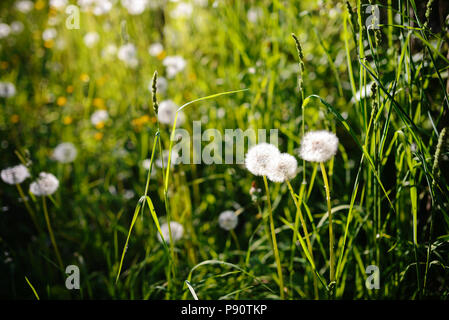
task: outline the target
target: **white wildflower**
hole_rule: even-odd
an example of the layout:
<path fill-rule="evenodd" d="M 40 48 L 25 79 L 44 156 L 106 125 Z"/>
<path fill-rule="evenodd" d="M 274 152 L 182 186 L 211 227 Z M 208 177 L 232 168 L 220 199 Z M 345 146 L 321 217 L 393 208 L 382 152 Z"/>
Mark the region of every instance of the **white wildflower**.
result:
<path fill-rule="evenodd" d="M 12 185 L 13 184 L 19 184 L 21 183 L 30 176 L 29 172 L 26 166 L 25 166 L 21 164 L 15 166 L 4 169 L 1 172 L 1 177 L 4 182 Z"/>
<path fill-rule="evenodd" d="M 337 153 L 338 147 L 338 139 L 335 134 L 325 130 L 318 131 L 311 131 L 306 133 L 302 141 L 299 153 L 301 158 L 307 161 L 316 162 L 323 162 L 327 161 L 333 157 Z"/>
<path fill-rule="evenodd" d="M 151 45 L 150 46 L 148 50 L 150 55 L 153 56 L 157 56 L 161 54 L 164 50 L 163 45 L 160 43 L 155 43 Z"/>
<path fill-rule="evenodd" d="M 86 33 L 83 39 L 83 40 L 85 44 L 88 48 L 92 48 L 99 40 L 99 34 L 96 32 L 90 32 Z"/>
<path fill-rule="evenodd" d="M 159 103 L 158 115 L 158 121 L 161 123 L 169 125 L 173 125 L 178 107 L 172 100 L 164 100 Z M 179 111 L 178 114 L 176 126 L 178 127 L 184 123 L 185 119 L 184 113 L 181 111 Z"/>
<path fill-rule="evenodd" d="M 9 98 L 15 95 L 16 93 L 16 89 L 13 83 L 7 82 L 0 82 L 0 97 L 3 98 Z"/>
<path fill-rule="evenodd" d="M 137 55 L 137 51 L 136 47 L 132 44 L 131 43 L 127 43 L 127 44 L 121 46 L 118 50 L 117 57 L 122 61 L 128 66 L 132 68 L 135 68 L 138 64 Z"/>
<path fill-rule="evenodd" d="M 105 122 L 109 117 L 108 112 L 105 110 L 97 110 L 92 114 L 90 119 L 92 124 L 95 125 L 100 124 L 98 123 Z"/>
<path fill-rule="evenodd" d="M 284 181 L 293 179 L 297 173 L 297 161 L 294 156 L 287 153 L 281 153 L 276 163 L 266 177 L 272 181 L 278 183 L 284 182 Z"/>
<path fill-rule="evenodd" d="M 184 231 L 184 230 L 183 226 L 179 223 L 171 220 L 170 225 L 171 233 L 173 242 L 175 242 L 181 239 L 183 235 Z M 160 228 L 162 235 L 166 243 L 169 244 L 170 242 L 170 235 L 169 230 L 168 223 L 163 223 Z M 159 241 L 162 242 L 162 238 L 159 232 L 158 232 L 157 236 Z"/>
<path fill-rule="evenodd" d="M 225 230 L 229 231 L 233 229 L 237 226 L 238 222 L 238 217 L 235 213 L 234 211 L 228 210 L 223 212 L 219 215 L 219 218 L 218 222 L 220 227 Z"/>
<path fill-rule="evenodd" d="M 52 174 L 51 173 L 41 172 L 36 180 L 30 184 L 30 192 L 37 196 L 47 196 L 52 194 L 57 190 L 59 186 L 59 182 L 57 178 Z"/>
<path fill-rule="evenodd" d="M 180 56 L 168 56 L 163 60 L 163 64 L 166 68 L 167 76 L 169 78 L 173 78 L 176 74 L 185 69 L 186 65 L 186 63 L 185 59 Z"/>
<path fill-rule="evenodd" d="M 265 143 L 260 143 L 250 148 L 245 158 L 245 164 L 247 169 L 252 173 L 257 176 L 267 176 L 272 171 L 274 166 L 277 162 L 280 156 L 280 152 L 277 147 L 271 144 Z"/>
<path fill-rule="evenodd" d="M 77 150 L 75 146 L 72 143 L 68 142 L 63 142 L 65 143 L 61 143 L 53 150 L 52 159 L 62 163 L 69 163 L 74 161 L 77 155 Z"/>

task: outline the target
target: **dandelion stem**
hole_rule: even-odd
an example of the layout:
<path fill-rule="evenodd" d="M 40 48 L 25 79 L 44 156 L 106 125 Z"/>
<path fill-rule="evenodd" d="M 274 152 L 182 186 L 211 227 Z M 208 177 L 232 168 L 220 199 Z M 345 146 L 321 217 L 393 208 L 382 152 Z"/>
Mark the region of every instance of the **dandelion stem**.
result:
<path fill-rule="evenodd" d="M 64 269 L 60 253 L 56 243 L 52 228 L 50 222 L 47 206 L 46 201 L 46 197 L 44 196 L 42 197 L 43 205 L 43 209 L 45 218 L 49 233 L 51 241 L 55 251 L 55 253 L 57 257 L 58 263 L 62 271 Z"/>
<path fill-rule="evenodd" d="M 301 197 L 299 202 L 298 199 L 297 200 L 293 189 L 289 180 L 286 180 L 289 189 L 297 210 L 296 209 L 295 225 L 295 229 L 298 229 L 299 225 L 298 217 L 300 221 L 305 235 L 309 253 L 313 262 L 315 263 L 313 255 L 312 246 L 309 235 L 306 223 L 303 216 L 301 209 L 301 205 L 302 199 Z M 315 298 L 317 299 L 319 298 L 318 293 L 318 285 L 316 276 L 313 277 Z"/>
<path fill-rule="evenodd" d="M 271 233 L 273 245 L 274 254 L 276 262 L 278 275 L 279 278 L 280 296 L 281 299 L 284 299 L 284 287 L 282 271 L 281 265 L 278 248 L 276 238 L 274 224 L 273 216 L 272 212 L 271 201 L 269 191 L 268 184 L 266 176 L 263 176 L 264 183 L 266 191 L 268 208 L 269 212 L 270 224 Z"/>
<path fill-rule="evenodd" d="M 21 184 L 16 184 L 16 186 L 18 190 L 20 196 L 25 205 L 26 208 L 29 213 L 34 224 L 39 233 L 41 230 L 39 224 L 37 223 L 37 219 L 33 209 L 30 206 L 24 194 L 23 190 L 20 185 Z"/>
<path fill-rule="evenodd" d="M 329 237 L 330 259 L 330 283 L 334 282 L 335 280 L 335 266 L 334 243 L 334 238 L 332 224 L 332 215 L 330 197 L 329 183 L 328 180 L 324 163 L 320 161 L 320 166 L 325 186 L 326 197 L 328 210 L 329 233 Z"/>

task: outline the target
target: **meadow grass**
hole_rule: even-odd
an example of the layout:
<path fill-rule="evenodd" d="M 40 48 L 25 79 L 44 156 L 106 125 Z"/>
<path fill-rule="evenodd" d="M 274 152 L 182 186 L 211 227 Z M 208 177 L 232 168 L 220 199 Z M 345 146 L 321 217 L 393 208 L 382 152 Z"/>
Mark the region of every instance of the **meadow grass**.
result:
<path fill-rule="evenodd" d="M 97 16 L 88 11 L 80 14 L 80 30 L 65 27 L 66 12 L 49 7 L 47 1 L 37 0 L 28 14 L 15 9 L 14 0 L 0 3 L 0 23 L 22 22 L 23 31 L 0 38 L 0 81 L 14 83 L 17 92 L 10 98 L 0 97 L 0 141 L 3 169 L 23 162 L 29 168 L 31 179 L 15 186 L 0 182 L 0 298 L 14 299 L 447 299 L 449 292 L 449 187 L 448 183 L 449 51 L 446 7 L 411 0 L 361 1 L 192 1 L 193 12 L 185 17 L 172 14 L 179 4 L 170 2 L 132 16 L 118 1 L 107 14 Z M 202 129 L 279 129 L 279 149 L 296 157 L 300 163 L 296 177 L 283 183 L 270 183 L 266 177 L 255 177 L 242 164 L 172 164 L 177 124 L 193 136 L 193 121 L 202 121 Z M 313 163 L 300 159 L 298 151 L 306 131 L 329 130 L 339 137 L 338 152 L 329 162 Z M 42 171 L 53 173 L 59 179 L 59 188 L 53 195 L 40 199 L 28 191 L 30 182 Z M 101 54 L 108 44 L 136 46 L 137 67 L 133 68 L 116 57 Z M 73 142 L 79 153 L 72 163 L 60 163 L 51 158 L 53 148 L 63 141 Z M 178 106 L 173 123 L 167 125 L 157 119 L 161 101 L 172 99 Z M 80 290 L 66 290 L 64 267 L 72 264 L 80 268 Z M 220 229 L 217 216 L 226 209 L 238 212 L 238 225 L 233 231 Z M 177 54 L 185 59 L 186 67 L 171 78 L 163 59 Z M 381 281 L 378 289 L 367 289 L 367 266 L 378 266 Z M 370 4 L 379 4 L 379 29 L 367 28 Z M 106 109 L 110 118 L 95 125 L 90 122 L 93 112 Z M 94 31 L 100 38 L 91 49 L 84 44 L 84 34 Z M 183 237 L 176 241 L 170 224 L 173 220 L 183 225 Z M 158 41 L 164 50 L 152 57 L 147 48 Z M 43 40 L 42 33 L 52 27 L 58 35 L 53 39 Z M 168 81 L 167 90 L 157 89 L 162 77 Z M 164 237 L 163 224 L 168 222 L 168 237 Z M 144 159 L 149 159 L 148 170 L 141 165 Z"/>

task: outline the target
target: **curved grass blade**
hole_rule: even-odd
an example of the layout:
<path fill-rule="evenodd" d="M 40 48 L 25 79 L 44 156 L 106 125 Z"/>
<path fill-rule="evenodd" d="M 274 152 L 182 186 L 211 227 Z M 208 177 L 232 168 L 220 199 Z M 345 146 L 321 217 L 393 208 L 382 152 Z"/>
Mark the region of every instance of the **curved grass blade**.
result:
<path fill-rule="evenodd" d="M 28 285 L 29 285 L 33 292 L 37 300 L 40 300 L 39 296 L 36 291 L 35 289 L 26 276 L 25 275 L 25 279 Z"/>

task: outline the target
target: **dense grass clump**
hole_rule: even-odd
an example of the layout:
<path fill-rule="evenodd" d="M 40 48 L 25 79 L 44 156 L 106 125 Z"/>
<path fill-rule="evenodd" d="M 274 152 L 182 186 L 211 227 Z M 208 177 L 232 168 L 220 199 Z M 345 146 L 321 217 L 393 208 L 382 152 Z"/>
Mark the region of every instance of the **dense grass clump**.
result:
<path fill-rule="evenodd" d="M 37 1 L 9 0 L 0 2 L 0 146 L 1 150 L 0 227 L 0 298 L 14 299 L 448 299 L 449 293 L 449 188 L 448 172 L 449 80 L 449 6 L 443 1 L 388 0 L 380 1 L 218 1 L 202 0 L 164 1 Z M 198 161 L 194 142 L 189 141 L 188 161 L 182 161 L 178 143 L 184 134 L 194 137 L 199 121 L 203 133 L 213 128 L 224 137 L 226 129 L 241 130 L 278 129 L 278 146 L 250 137 L 234 147 L 246 154 L 246 162 L 225 162 L 226 143 L 203 136 L 200 153 L 215 161 Z M 80 290 L 66 289 L 66 266 L 80 267 Z M 373 270 L 378 270 L 379 278 L 372 278 Z"/>

